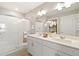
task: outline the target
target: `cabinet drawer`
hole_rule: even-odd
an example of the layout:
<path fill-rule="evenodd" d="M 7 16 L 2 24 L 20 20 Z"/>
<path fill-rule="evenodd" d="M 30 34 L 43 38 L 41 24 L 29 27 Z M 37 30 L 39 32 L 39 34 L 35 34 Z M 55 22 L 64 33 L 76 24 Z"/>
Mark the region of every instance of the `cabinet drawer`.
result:
<path fill-rule="evenodd" d="M 38 43 L 42 43 L 41 44 L 43 43 L 42 40 L 42 39 L 34 37 L 27 37 L 30 39 Z"/>
<path fill-rule="evenodd" d="M 55 52 L 55 56 L 69 56 L 69 55 L 59 51 L 56 53 Z"/>
<path fill-rule="evenodd" d="M 45 40 L 47 41 L 43 40 L 43 45 L 48 46 L 46 47 L 52 48 L 56 50 L 61 50 L 61 45 L 60 45 L 56 43 L 52 42 Z"/>
<path fill-rule="evenodd" d="M 63 49 L 61 51 L 67 54 L 74 56 L 79 56 L 79 50 L 71 47 L 65 46 L 60 47 Z"/>
<path fill-rule="evenodd" d="M 66 46 L 52 42 L 46 41 L 44 39 L 43 44 L 44 45 L 50 47 L 48 48 L 53 48 L 54 49 L 62 52 L 68 55 L 77 56 L 79 56 L 79 50 L 71 47 Z"/>

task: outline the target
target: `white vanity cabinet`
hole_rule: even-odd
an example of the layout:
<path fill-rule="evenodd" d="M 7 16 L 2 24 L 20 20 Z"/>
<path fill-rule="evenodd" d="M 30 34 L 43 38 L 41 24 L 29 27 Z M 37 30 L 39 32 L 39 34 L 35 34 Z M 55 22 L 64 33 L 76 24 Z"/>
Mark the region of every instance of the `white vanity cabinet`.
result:
<path fill-rule="evenodd" d="M 43 41 L 43 55 L 46 56 L 68 56 L 68 54 L 64 53 L 62 49 L 62 46 L 59 44 L 52 42 L 44 40 Z"/>
<path fill-rule="evenodd" d="M 33 37 L 29 36 L 28 39 L 28 51 L 34 56 L 79 56 L 79 49 L 68 46 L 61 44 L 60 44 L 56 42 L 51 41 L 50 39 L 40 38 L 41 37 L 37 38 L 39 37 Z M 53 40 L 55 38 L 51 39 Z"/>
<path fill-rule="evenodd" d="M 66 46 L 61 45 L 63 46 L 60 48 L 62 48 L 61 52 L 62 51 L 67 54 L 73 56 L 79 56 L 79 49 L 74 48 Z"/>
<path fill-rule="evenodd" d="M 46 46 L 43 46 L 43 56 L 69 56 L 69 55 L 65 53 L 62 51 L 62 52 L 51 48 Z M 55 46 L 54 45 L 54 47 L 55 47 Z"/>

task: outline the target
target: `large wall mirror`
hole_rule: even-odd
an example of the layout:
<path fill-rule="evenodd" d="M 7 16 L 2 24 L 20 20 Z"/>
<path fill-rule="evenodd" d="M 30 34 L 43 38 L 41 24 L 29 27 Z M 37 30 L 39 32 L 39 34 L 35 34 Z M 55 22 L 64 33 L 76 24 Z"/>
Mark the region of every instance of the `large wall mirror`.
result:
<path fill-rule="evenodd" d="M 53 33 L 66 35 L 73 36 L 79 36 L 79 14 L 73 14 L 71 15 L 61 16 L 56 19 L 47 20 L 45 24 L 47 24 L 49 29 L 48 28 L 48 32 Z"/>
<path fill-rule="evenodd" d="M 53 33 L 57 33 L 57 20 L 55 19 L 53 20 L 51 20 L 49 26 L 49 32 Z"/>
<path fill-rule="evenodd" d="M 45 26 L 49 27 L 48 28 L 48 32 L 53 33 L 57 33 L 57 19 L 53 19 L 49 20 L 45 22 Z"/>

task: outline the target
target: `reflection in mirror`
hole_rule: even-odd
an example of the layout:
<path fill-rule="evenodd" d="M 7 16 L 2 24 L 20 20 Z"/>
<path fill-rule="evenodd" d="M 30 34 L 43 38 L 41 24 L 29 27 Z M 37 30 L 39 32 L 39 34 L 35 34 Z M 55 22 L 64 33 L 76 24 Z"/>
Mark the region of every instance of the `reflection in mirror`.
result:
<path fill-rule="evenodd" d="M 0 23 L 0 33 L 7 31 L 6 30 L 6 25 L 4 23 Z"/>
<path fill-rule="evenodd" d="M 48 28 L 48 32 L 53 33 L 57 33 L 57 19 L 54 19 L 46 21 L 45 26 L 49 27 Z"/>
<path fill-rule="evenodd" d="M 48 31 L 47 32 L 51 33 L 55 33 L 61 35 L 59 34 L 63 35 L 72 36 L 77 36 L 78 38 L 79 34 L 79 14 L 70 14 L 72 15 L 67 15 L 54 18 L 49 19 L 45 22 L 45 26 L 47 24 L 46 28 L 47 27 L 45 30 L 47 29 Z"/>
<path fill-rule="evenodd" d="M 54 21 L 53 19 L 49 25 L 49 32 L 52 33 L 57 33 L 57 20 L 55 19 Z"/>

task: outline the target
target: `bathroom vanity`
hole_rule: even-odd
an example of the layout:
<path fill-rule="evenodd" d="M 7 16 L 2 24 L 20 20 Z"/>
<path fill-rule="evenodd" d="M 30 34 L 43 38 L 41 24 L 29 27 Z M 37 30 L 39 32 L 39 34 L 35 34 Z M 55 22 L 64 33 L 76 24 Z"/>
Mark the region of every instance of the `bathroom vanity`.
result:
<path fill-rule="evenodd" d="M 45 38 L 41 35 L 35 34 L 31 34 L 29 35 L 28 36 L 28 49 L 29 53 L 30 53 L 34 56 L 79 56 L 79 39 L 78 41 L 79 38 L 65 37 L 64 39 L 60 38 L 60 35 L 54 34 L 53 33 L 52 37 L 49 37 L 49 36 L 46 38 Z"/>

